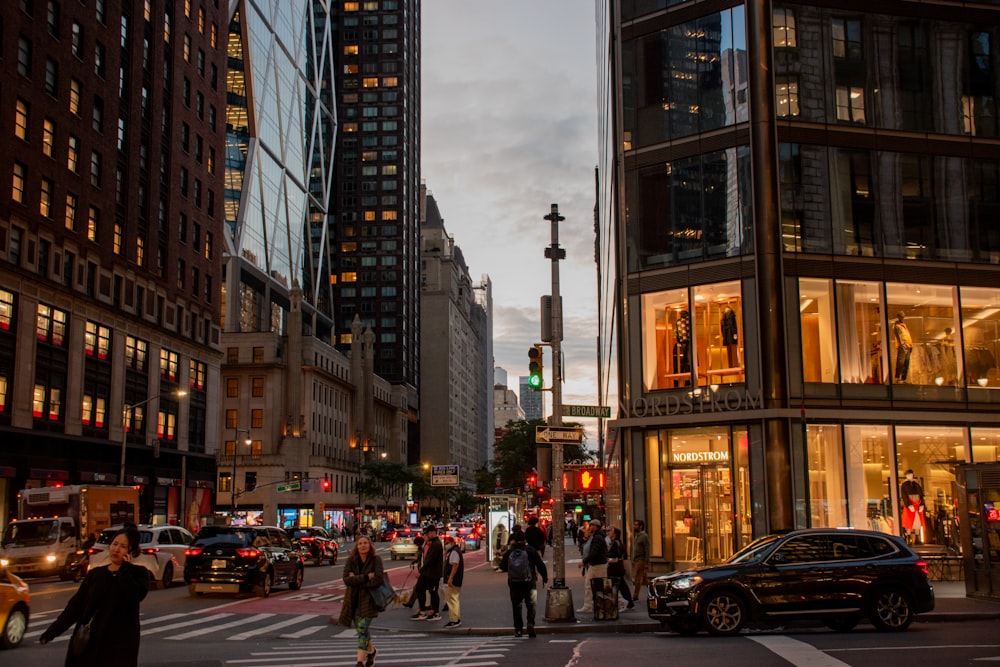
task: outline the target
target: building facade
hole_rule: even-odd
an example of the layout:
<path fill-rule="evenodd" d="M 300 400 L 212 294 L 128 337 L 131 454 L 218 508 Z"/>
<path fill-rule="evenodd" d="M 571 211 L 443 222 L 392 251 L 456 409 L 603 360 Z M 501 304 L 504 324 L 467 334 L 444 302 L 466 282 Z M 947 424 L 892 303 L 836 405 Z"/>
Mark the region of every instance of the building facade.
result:
<path fill-rule="evenodd" d="M 604 156 L 606 227 L 614 231 L 620 316 L 618 445 L 624 515 L 646 519 L 659 567 L 718 561 L 759 535 L 775 529 L 850 525 L 900 534 L 919 547 L 952 554 L 958 550 L 956 465 L 966 462 L 996 462 L 1000 453 L 1000 242 L 1000 168 L 997 117 L 1000 9 L 925 2 L 918 18 L 904 1 L 846 8 L 840 3 L 707 3 L 628 0 L 607 4 L 609 115 L 614 127 Z"/>
<path fill-rule="evenodd" d="M 421 228 L 421 358 L 424 370 L 421 397 L 420 444 L 419 455 L 420 463 L 434 465 L 450 464 L 459 466 L 459 484 L 467 488 L 475 488 L 475 472 L 485 464 L 491 443 L 492 410 L 491 371 L 493 358 L 488 359 L 490 315 L 482 305 L 491 298 L 482 299 L 476 294 L 479 289 L 490 290 L 488 277 L 482 286 L 474 285 L 460 248 L 446 230 L 436 202 L 431 193 L 426 193 L 425 216 Z"/>
<path fill-rule="evenodd" d="M 210 513 L 214 499 L 220 345 L 220 287 L 222 283 L 225 130 L 226 16 L 219 3 L 168 3 L 154 12 L 148 2 L 15 2 L 6 7 L 0 25 L 0 134 L 4 148 L 0 163 L 7 194 L 0 201 L 0 516 L 11 516 L 17 491 L 27 487 L 86 483 L 139 485 L 141 520 L 197 525 L 199 515 Z"/>
<path fill-rule="evenodd" d="M 545 419 L 544 397 L 546 392 L 534 390 L 530 385 L 528 376 L 518 376 L 519 397 L 521 408 L 523 409 L 526 420 Z"/>

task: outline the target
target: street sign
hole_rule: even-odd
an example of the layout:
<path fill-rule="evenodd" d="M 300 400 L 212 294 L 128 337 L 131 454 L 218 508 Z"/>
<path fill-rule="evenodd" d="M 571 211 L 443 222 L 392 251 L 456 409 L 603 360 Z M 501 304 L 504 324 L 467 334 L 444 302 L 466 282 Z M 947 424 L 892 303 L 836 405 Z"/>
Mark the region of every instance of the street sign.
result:
<path fill-rule="evenodd" d="M 566 443 L 581 444 L 583 441 L 584 432 L 583 428 L 577 427 L 566 427 L 536 426 L 536 443 Z"/>
<path fill-rule="evenodd" d="M 459 483 L 459 465 L 433 465 L 431 468 L 431 486 L 457 486 Z"/>
<path fill-rule="evenodd" d="M 301 484 L 298 480 L 287 484 L 278 485 L 277 490 L 278 492 L 297 491 L 301 490 Z"/>
<path fill-rule="evenodd" d="M 611 413 L 609 406 L 564 405 L 562 407 L 562 416 L 579 417 L 586 417 L 610 419 Z"/>

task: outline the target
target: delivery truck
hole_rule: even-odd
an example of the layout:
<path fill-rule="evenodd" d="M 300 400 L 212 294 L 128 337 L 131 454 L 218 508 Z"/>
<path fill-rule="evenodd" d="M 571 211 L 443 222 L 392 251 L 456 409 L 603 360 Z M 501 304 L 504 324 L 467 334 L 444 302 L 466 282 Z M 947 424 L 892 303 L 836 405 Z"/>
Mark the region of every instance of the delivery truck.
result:
<path fill-rule="evenodd" d="M 134 487 L 87 485 L 71 485 L 59 487 L 46 487 L 22 490 L 18 496 L 18 518 L 6 527 L 0 540 L 0 560 L 12 573 L 39 576 L 56 575 L 65 580 L 73 577 L 71 568 L 89 538 L 112 526 L 128 522 L 137 523 L 138 505 L 138 490 Z"/>

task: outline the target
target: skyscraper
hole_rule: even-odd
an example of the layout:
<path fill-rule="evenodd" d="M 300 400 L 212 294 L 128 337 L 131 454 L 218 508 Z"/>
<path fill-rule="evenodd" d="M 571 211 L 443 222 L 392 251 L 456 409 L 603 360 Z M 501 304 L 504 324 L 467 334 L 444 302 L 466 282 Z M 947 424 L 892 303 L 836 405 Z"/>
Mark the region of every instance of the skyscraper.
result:
<path fill-rule="evenodd" d="M 207 428 L 218 411 L 214 389 L 218 382 L 222 242 L 225 79 L 225 15 L 216 3 L 168 3 L 158 12 L 139 0 L 120 2 L 17 2 L 4 8 L 0 62 L 3 150 L 0 167 L 9 196 L 0 197 L 0 454 L 0 517 L 9 515 L 17 489 L 55 484 L 116 483 L 140 486 L 140 516 L 143 521 L 181 521 L 186 510 L 210 508 L 214 474 L 215 429 Z"/>
<path fill-rule="evenodd" d="M 852 525 L 905 535 L 912 544 L 957 549 L 957 463 L 1000 461 L 1000 435 L 994 412 L 1000 397 L 1000 261 L 1000 163 L 996 151 L 1000 9 L 924 3 L 918 18 L 910 2 L 887 2 L 868 8 L 840 3 L 758 2 L 715 7 L 665 0 L 607 2 L 607 151 L 602 157 L 602 237 L 617 247 L 619 418 L 611 424 L 620 437 L 625 506 L 647 521 L 655 558 L 669 568 L 719 561 L 761 533 L 784 528 Z M 919 504 L 900 487 L 908 471 L 924 488 Z"/>
<path fill-rule="evenodd" d="M 518 381 L 518 386 L 520 406 L 524 412 L 525 420 L 544 419 L 544 400 L 545 392 L 535 390 L 529 385 L 529 376 L 519 376 Z"/>
<path fill-rule="evenodd" d="M 333 261 L 330 273 L 333 290 L 336 346 L 346 353 L 351 343 L 351 324 L 356 314 L 375 335 L 375 373 L 391 382 L 413 387 L 412 407 L 416 412 L 416 392 L 420 383 L 419 353 L 420 129 L 420 0 L 378 0 L 331 3 L 337 66 L 328 85 L 335 91 L 337 113 L 340 123 L 329 222 L 329 244 Z"/>

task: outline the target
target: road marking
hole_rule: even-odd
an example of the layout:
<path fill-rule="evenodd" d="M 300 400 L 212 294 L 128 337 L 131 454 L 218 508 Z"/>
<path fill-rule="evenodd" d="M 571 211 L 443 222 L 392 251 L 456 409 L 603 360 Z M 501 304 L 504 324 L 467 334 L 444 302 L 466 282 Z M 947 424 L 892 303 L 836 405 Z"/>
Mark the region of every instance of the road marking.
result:
<path fill-rule="evenodd" d="M 294 633 L 289 633 L 280 635 L 280 638 L 285 639 L 301 639 L 301 638 L 315 633 L 321 630 L 325 626 L 312 626 Z"/>
<path fill-rule="evenodd" d="M 143 630 L 141 635 L 148 635 L 184 627 L 206 623 L 210 623 L 219 620 L 233 616 L 233 614 L 215 614 L 183 622 L 165 626 L 153 628 L 148 630 Z"/>
<path fill-rule="evenodd" d="M 756 636 L 747 638 L 759 644 L 790 663 L 799 667 L 849 667 L 848 663 L 843 662 L 818 649 L 810 644 L 784 636 Z"/>
<path fill-rule="evenodd" d="M 213 625 L 177 635 L 166 637 L 166 639 L 173 640 L 184 640 L 237 626 L 242 626 L 272 617 L 274 614 L 268 613 L 265 613 L 238 619 L 219 625 Z"/>
<path fill-rule="evenodd" d="M 962 645 L 929 645 L 925 646 L 913 645 L 887 646 L 832 648 L 826 650 L 830 652 L 869 651 L 902 650 L 925 650 L 948 649 L 990 648 L 1000 648 L 1000 644 L 964 644 Z"/>
<path fill-rule="evenodd" d="M 318 615 L 312 614 L 305 614 L 292 617 L 264 627 L 255 629 L 228 637 L 227 640 L 232 641 L 244 640 L 280 629 L 288 626 L 297 624 L 318 617 Z M 307 628 L 313 632 L 317 631 L 311 628 Z"/>

